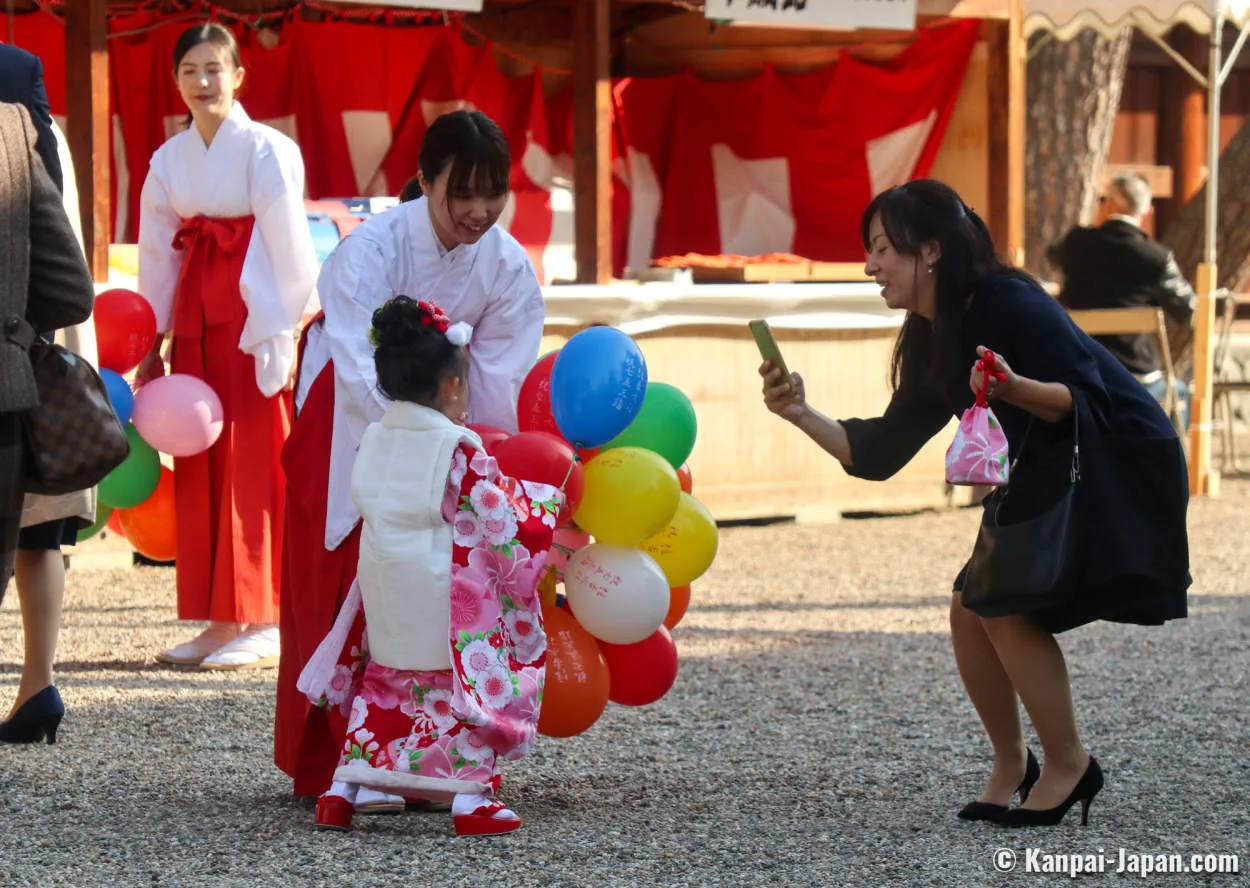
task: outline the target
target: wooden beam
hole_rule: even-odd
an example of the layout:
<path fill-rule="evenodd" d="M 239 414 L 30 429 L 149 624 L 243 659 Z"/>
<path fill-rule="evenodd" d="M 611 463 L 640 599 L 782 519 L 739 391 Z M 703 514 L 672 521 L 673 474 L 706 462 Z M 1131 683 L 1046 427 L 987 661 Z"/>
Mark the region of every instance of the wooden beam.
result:
<path fill-rule="evenodd" d="M 1175 191 L 1177 213 L 1187 203 L 1199 194 L 1205 184 L 1207 159 L 1206 130 L 1206 94 L 1202 86 L 1187 73 L 1174 65 L 1175 75 L 1181 79 L 1181 121 L 1177 131 Z M 1195 33 L 1186 29 L 1182 35 L 1178 35 L 1182 54 L 1199 72 L 1208 68 L 1206 43 Z"/>
<path fill-rule="evenodd" d="M 74 165 L 86 257 L 93 279 L 100 283 L 108 280 L 108 249 L 111 237 L 110 162 L 110 129 L 107 29 L 107 0 L 69 0 L 65 5 L 66 59 L 66 95 L 67 139 Z"/>
<path fill-rule="evenodd" d="M 574 143 L 575 250 L 578 282 L 607 284 L 612 279 L 611 171 L 611 0 L 580 0 L 575 4 L 572 34 L 574 65 Z"/>
<path fill-rule="evenodd" d="M 1021 0 L 1010 0 L 1006 45 L 1007 79 L 1007 121 L 1006 144 L 1007 194 L 1007 255 L 1015 266 L 1023 265 L 1025 253 L 1026 106 L 1027 46 L 1024 34 L 1024 15 Z"/>
<path fill-rule="evenodd" d="M 1016 265 L 1023 264 L 1025 235 L 1025 90 L 1026 58 L 1022 16 L 1019 12 L 1019 0 L 1012 0 L 1013 18 L 1009 21 L 985 21 L 984 30 L 988 46 L 987 77 L 989 132 L 988 192 L 990 197 L 990 226 L 996 247 L 1007 260 Z"/>
<path fill-rule="evenodd" d="M 1156 163 L 1167 166 L 1172 172 L 1172 189 L 1170 195 L 1162 195 L 1151 182 L 1156 200 L 1154 230 L 1156 238 L 1164 237 L 1187 203 L 1199 193 L 1205 180 L 1206 153 L 1205 92 L 1199 83 L 1176 63 L 1164 57 L 1165 67 L 1161 74 L 1160 104 L 1156 140 Z M 1182 26 L 1173 29 L 1168 36 L 1168 43 L 1200 72 L 1206 68 L 1204 45 L 1192 31 Z"/>
<path fill-rule="evenodd" d="M 1195 285 L 1198 301 L 1193 320 L 1194 332 L 1194 381 L 1190 399 L 1188 464 L 1191 496 L 1219 495 L 1219 475 L 1210 469 L 1210 425 L 1212 417 L 1213 388 L 1211 374 L 1211 334 L 1214 328 L 1214 294 L 1218 280 L 1217 266 L 1200 263 L 1197 268 Z M 1233 417 L 1226 417 L 1224 421 L 1231 421 Z"/>

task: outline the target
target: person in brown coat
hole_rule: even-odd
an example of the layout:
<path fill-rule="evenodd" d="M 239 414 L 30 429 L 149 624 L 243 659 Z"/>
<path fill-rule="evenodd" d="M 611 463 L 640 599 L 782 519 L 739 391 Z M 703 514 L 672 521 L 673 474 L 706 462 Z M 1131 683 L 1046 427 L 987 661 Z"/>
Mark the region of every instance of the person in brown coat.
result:
<path fill-rule="evenodd" d="M 12 575 L 23 506 L 22 468 L 24 457 L 20 414 L 39 405 L 29 350 L 39 331 L 48 331 L 80 323 L 90 316 L 94 297 L 92 279 L 62 204 L 61 197 L 37 152 L 37 136 L 28 111 L 21 105 L 0 103 L 0 244 L 0 597 Z M 24 725 L 26 708 L 38 716 L 38 739 L 52 739 L 64 709 L 54 687 L 50 686 L 0 726 L 0 740 Z"/>

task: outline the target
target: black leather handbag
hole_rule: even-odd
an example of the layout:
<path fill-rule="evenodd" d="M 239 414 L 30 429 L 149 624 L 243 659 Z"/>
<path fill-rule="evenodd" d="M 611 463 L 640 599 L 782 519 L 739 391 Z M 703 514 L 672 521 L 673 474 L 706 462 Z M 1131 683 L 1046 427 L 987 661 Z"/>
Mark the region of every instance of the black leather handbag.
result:
<path fill-rule="evenodd" d="M 1062 604 L 1073 585 L 1078 564 L 1078 513 L 1074 504 L 1080 472 L 1079 403 L 1074 397 L 1070 464 L 1066 447 L 1060 449 L 1060 468 L 1066 471 L 1067 488 L 1055 483 L 1063 491 L 1058 500 L 1040 512 L 1022 516 L 1013 515 L 1012 484 L 996 489 L 987 497 L 979 534 L 966 570 L 961 596 L 964 607 L 983 617 L 991 617 L 1035 612 Z M 1031 422 L 1015 462 L 1027 445 L 1032 426 Z M 1017 479 L 1014 462 L 1009 473 L 1014 485 Z"/>
<path fill-rule="evenodd" d="M 124 429 L 113 408 L 104 382 L 91 365 L 73 352 L 40 337 L 35 340 L 29 351 L 40 402 L 38 406 L 20 414 L 24 439 L 25 460 L 23 475 L 23 492 L 50 495 L 61 495 L 93 487 L 125 460 L 131 450 Z"/>

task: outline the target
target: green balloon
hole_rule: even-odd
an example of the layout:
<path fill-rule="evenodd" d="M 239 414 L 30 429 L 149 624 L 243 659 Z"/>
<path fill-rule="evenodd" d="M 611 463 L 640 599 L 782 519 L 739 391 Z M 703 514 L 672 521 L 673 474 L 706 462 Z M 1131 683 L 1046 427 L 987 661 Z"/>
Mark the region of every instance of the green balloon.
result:
<path fill-rule="evenodd" d="M 96 535 L 105 527 L 113 512 L 112 507 L 99 502 L 96 511 L 97 517 L 95 523 L 88 527 L 78 531 L 77 538 L 77 542 L 81 543 Z"/>
<path fill-rule="evenodd" d="M 103 479 L 98 486 L 98 498 L 101 503 L 117 509 L 132 508 L 147 500 L 155 490 L 160 478 L 160 458 L 156 450 L 142 438 L 133 425 L 128 423 L 124 429 L 130 445 L 130 452 L 126 459 Z"/>
<path fill-rule="evenodd" d="M 663 383 L 649 382 L 641 410 L 628 427 L 616 437 L 603 446 L 603 451 L 623 447 L 638 447 L 653 451 L 663 457 L 676 469 L 686 461 L 693 449 L 697 433 L 697 421 L 694 409 L 689 399 L 676 387 Z"/>

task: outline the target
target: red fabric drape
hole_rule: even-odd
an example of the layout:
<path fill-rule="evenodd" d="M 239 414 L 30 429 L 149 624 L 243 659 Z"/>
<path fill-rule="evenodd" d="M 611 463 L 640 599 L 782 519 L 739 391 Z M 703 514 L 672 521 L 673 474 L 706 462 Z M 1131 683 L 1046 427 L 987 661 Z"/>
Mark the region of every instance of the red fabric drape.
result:
<path fill-rule="evenodd" d="M 903 179 L 927 175 L 940 146 L 978 34 L 978 22 L 967 21 L 921 31 L 919 39 L 890 63 L 872 64 L 845 57 L 825 70 L 791 77 L 768 68 L 754 78 L 708 82 L 689 72 L 673 77 L 617 80 L 614 107 L 614 256 L 618 269 L 651 239 L 650 258 L 686 252 L 720 253 L 758 238 L 775 246 L 779 231 L 790 231 L 787 249 L 817 260 L 858 260 L 858 215 L 888 173 Z M 242 99 L 250 115 L 293 135 L 303 148 L 309 198 L 395 194 L 416 170 L 420 140 L 433 117 L 455 107 L 478 107 L 501 123 L 513 152 L 515 200 L 510 227 L 540 267 L 552 237 L 572 241 L 567 218 L 551 212 L 550 188 L 571 173 L 571 89 L 545 96 L 540 72 L 514 79 L 503 76 L 489 47 L 468 45 L 458 26 L 411 28 L 294 19 L 282 24 L 278 46 L 266 50 L 249 28 L 236 28 L 247 73 Z M 109 41 L 115 122 L 114 184 L 123 206 L 114 240 L 135 240 L 140 195 L 149 157 L 187 115 L 172 78 L 172 47 L 187 22 L 179 20 Z M 64 114 L 64 31 L 59 20 L 41 13 L 16 17 L 16 43 L 42 56 L 53 113 Z M 157 20 L 147 14 L 110 22 L 115 33 L 150 25 Z M 750 226 L 751 212 L 765 220 Z"/>

